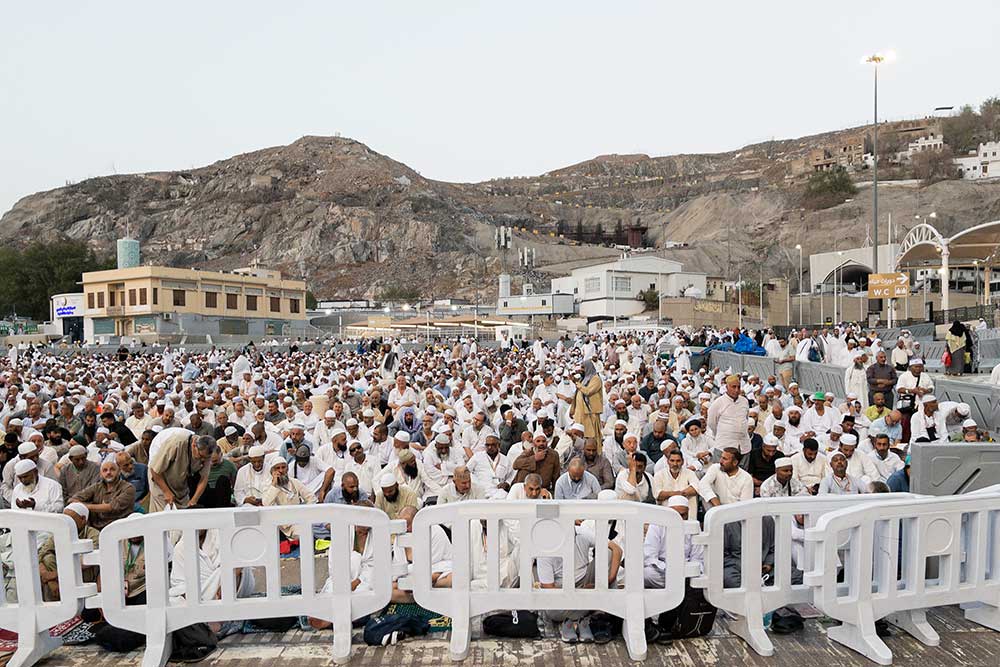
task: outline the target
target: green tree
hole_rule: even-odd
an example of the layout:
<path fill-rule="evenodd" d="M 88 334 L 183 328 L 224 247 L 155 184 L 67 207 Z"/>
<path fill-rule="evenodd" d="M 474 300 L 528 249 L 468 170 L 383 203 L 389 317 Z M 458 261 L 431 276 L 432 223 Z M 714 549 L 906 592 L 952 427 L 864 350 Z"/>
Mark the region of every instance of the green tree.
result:
<path fill-rule="evenodd" d="M 946 146 L 941 150 L 921 151 L 912 156 L 911 163 L 914 178 L 920 179 L 925 186 L 936 182 L 958 178 L 958 173 L 954 163 L 954 156 L 950 147 Z"/>
<path fill-rule="evenodd" d="M 311 291 L 306 291 L 306 310 L 315 310 L 317 306 L 317 300 L 315 296 Z"/>
<path fill-rule="evenodd" d="M 842 168 L 838 167 L 827 171 L 819 172 L 812 175 L 807 183 L 805 192 L 803 196 L 803 207 L 814 210 L 826 208 L 842 203 L 846 199 L 856 194 L 857 189 L 847 172 Z"/>
<path fill-rule="evenodd" d="M 978 147 L 979 142 L 989 138 L 984 136 L 983 118 L 970 106 L 966 104 L 957 114 L 944 119 L 942 125 L 945 142 L 959 155 L 963 155 Z"/>
<path fill-rule="evenodd" d="M 80 292 L 79 283 L 84 272 L 104 270 L 115 267 L 112 258 L 98 258 L 85 242 L 65 239 L 52 242 L 36 242 L 19 251 L 9 248 L 0 249 L 0 266 L 4 267 L 0 275 L 0 313 L 4 316 L 15 314 L 38 320 L 48 320 L 50 313 L 50 297 L 56 293 Z"/>

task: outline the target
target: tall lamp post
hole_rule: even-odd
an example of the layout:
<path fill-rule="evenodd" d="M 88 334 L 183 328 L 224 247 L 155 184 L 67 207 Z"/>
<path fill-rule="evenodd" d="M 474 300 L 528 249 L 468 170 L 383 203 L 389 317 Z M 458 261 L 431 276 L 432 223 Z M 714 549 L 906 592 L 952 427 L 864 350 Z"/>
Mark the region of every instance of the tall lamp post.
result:
<path fill-rule="evenodd" d="M 799 272 L 798 281 L 799 303 L 799 324 L 803 325 L 803 249 L 800 243 L 795 246 L 795 248 L 799 253 Z"/>
<path fill-rule="evenodd" d="M 872 261 L 872 273 L 877 275 L 878 271 L 878 173 L 877 169 L 878 157 L 878 72 L 880 64 L 895 61 L 895 54 L 892 50 L 882 53 L 875 53 L 864 58 L 864 63 L 873 65 L 874 73 L 874 104 L 873 127 L 873 222 L 872 226 L 873 236 Z M 881 300 L 873 299 L 872 311 L 881 312 Z"/>

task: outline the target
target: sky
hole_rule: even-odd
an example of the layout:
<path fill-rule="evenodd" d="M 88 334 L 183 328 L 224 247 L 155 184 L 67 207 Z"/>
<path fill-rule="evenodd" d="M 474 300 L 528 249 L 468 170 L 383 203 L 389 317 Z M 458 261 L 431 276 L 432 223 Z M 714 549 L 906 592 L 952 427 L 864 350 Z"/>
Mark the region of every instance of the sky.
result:
<path fill-rule="evenodd" d="M 894 119 L 926 116 L 939 106 L 974 104 L 1000 93 L 994 37 L 1000 24 L 1000 3 L 975 0 L 951 6 L 922 0 L 821 3 L 796 1 L 722 2 L 457 1 L 341 2 L 172 1 L 168 3 L 39 1 L 0 4 L 0 214 L 27 194 L 102 175 L 191 168 L 264 147 L 287 144 L 306 134 L 352 137 L 434 179 L 463 182 L 537 174 L 607 153 L 669 154 L 724 151 L 772 138 L 789 138 L 872 122 L 872 71 L 862 56 L 892 48 L 898 59 L 879 71 L 879 118 Z"/>

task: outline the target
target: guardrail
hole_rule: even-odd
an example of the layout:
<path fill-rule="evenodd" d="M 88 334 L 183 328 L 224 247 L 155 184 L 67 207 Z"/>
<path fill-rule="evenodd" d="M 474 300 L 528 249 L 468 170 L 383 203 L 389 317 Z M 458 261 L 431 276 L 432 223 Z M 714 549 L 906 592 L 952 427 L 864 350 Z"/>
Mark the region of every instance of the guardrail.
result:
<path fill-rule="evenodd" d="M 601 610 L 624 619 L 623 634 L 631 659 L 644 661 L 647 649 L 644 631 L 644 619 L 679 606 L 683 598 L 686 578 L 697 571 L 697 564 L 684 564 L 684 535 L 697 532 L 697 523 L 683 521 L 677 512 L 661 506 L 616 501 L 608 502 L 587 500 L 550 502 L 519 501 L 507 502 L 473 501 L 427 508 L 417 513 L 409 541 L 413 549 L 414 569 L 401 586 L 411 589 L 417 604 L 452 618 L 451 659 L 463 660 L 469 652 L 469 619 L 474 616 L 501 609 Z M 667 535 L 667 575 L 664 589 L 643 589 L 643 541 L 645 524 L 663 525 Z M 431 583 L 430 532 L 434 525 L 449 525 L 453 544 L 453 571 L 451 588 L 434 588 Z M 578 520 L 594 521 L 595 542 L 594 589 L 576 588 L 573 574 L 576 533 Z M 498 540 L 500 523 L 518 522 L 518 586 L 511 588 L 500 587 Z M 615 521 L 623 543 L 625 580 L 623 590 L 608 587 L 608 549 L 599 547 L 607 538 L 610 521 Z M 534 560 L 543 557 L 562 558 L 563 582 L 562 589 L 534 589 L 532 567 Z M 486 521 L 487 579 L 474 589 L 470 550 L 481 543 L 471 537 L 470 522 Z"/>
<path fill-rule="evenodd" d="M 137 515 L 109 524 L 101 533 L 101 550 L 87 554 L 84 565 L 100 565 L 101 594 L 94 585 L 74 585 L 80 565 L 72 560 L 90 549 L 90 543 L 69 539 L 77 531 L 67 516 L 10 510 L 0 512 L 0 526 L 15 530 L 13 545 L 20 602 L 14 610 L 0 609 L 0 627 L 19 630 L 19 660 L 14 667 L 28 667 L 59 645 L 56 640 L 48 640 L 47 629 L 74 616 L 83 607 L 100 608 L 111 625 L 147 635 L 143 667 L 162 667 L 170 657 L 172 632 L 198 622 L 215 622 L 307 614 L 333 623 L 332 657 L 339 663 L 350 659 L 351 621 L 384 608 L 392 597 L 391 576 L 376 579 L 370 591 L 352 591 L 349 573 L 354 526 L 368 526 L 377 571 L 392 573 L 392 536 L 405 530 L 405 521 L 391 521 L 379 509 L 321 504 L 280 507 L 197 510 Z M 329 554 L 332 591 L 324 591 L 316 586 L 312 539 L 301 540 L 301 594 L 290 596 L 281 595 L 279 525 L 294 525 L 301 534 L 311 535 L 312 525 L 330 523 L 331 543 Z M 32 535 L 45 529 L 54 531 L 62 602 L 54 608 L 40 600 L 37 558 Z M 123 543 L 133 537 L 142 537 L 145 545 L 146 605 L 125 605 Z M 214 531 L 219 549 L 218 599 L 203 599 L 198 534 L 203 531 Z M 185 590 L 183 596 L 170 596 L 169 549 L 175 533 L 180 533 Z M 246 575 L 248 568 L 263 568 L 266 582 L 264 597 L 237 597 L 237 570 Z"/>
<path fill-rule="evenodd" d="M 97 594 L 97 584 L 80 582 L 81 556 L 93 550 L 92 541 L 79 539 L 75 523 L 67 515 L 18 510 L 0 510 L 0 527 L 12 531 L 13 559 L 17 593 L 17 602 L 8 602 L 5 595 L 0 594 L 0 627 L 18 632 L 18 647 L 8 663 L 9 667 L 29 667 L 63 644 L 61 638 L 50 636 L 49 629 L 74 617 L 83 609 L 83 599 Z M 54 542 L 57 570 L 64 574 L 58 578 L 59 602 L 43 601 L 39 572 L 38 550 L 40 539 L 50 535 Z"/>
<path fill-rule="evenodd" d="M 715 606 L 737 617 L 728 623 L 729 629 L 742 638 L 761 656 L 772 656 L 774 648 L 764 629 L 763 614 L 790 604 L 812 602 L 812 589 L 801 582 L 801 573 L 813 566 L 812 544 L 803 542 L 804 530 L 810 528 L 826 513 L 864 502 L 857 496 L 826 495 L 754 500 L 714 507 L 706 513 L 703 532 L 694 539 L 704 546 L 704 575 L 692 580 L 692 586 L 705 589 L 706 599 Z M 740 585 L 731 587 L 725 586 L 725 532 L 728 524 L 739 524 L 740 538 Z M 773 559 L 772 582 L 765 586 L 761 578 L 764 556 L 764 521 L 773 521 Z M 893 498 L 915 498 L 910 494 L 892 494 Z M 801 527 L 796 524 L 795 516 L 803 516 L 804 523 Z M 875 501 L 883 500 L 888 496 L 872 496 Z M 793 578 L 793 570 L 798 570 L 798 576 Z"/>
<path fill-rule="evenodd" d="M 972 494 L 967 496 L 889 502 L 842 510 L 823 516 L 815 527 L 806 531 L 806 540 L 816 548 L 814 569 L 806 574 L 804 581 L 814 589 L 813 603 L 827 615 L 842 622 L 841 626 L 828 628 L 828 636 L 882 665 L 892 664 L 892 652 L 875 632 L 875 621 L 885 617 L 926 645 L 937 646 L 941 639 L 926 620 L 926 608 L 944 605 L 976 603 L 975 607 L 966 609 L 965 618 L 1000 632 L 1000 554 L 997 549 L 1000 542 L 1000 494 Z M 839 562 L 843 561 L 844 584 L 838 583 Z M 839 537 L 847 535 L 846 545 Z"/>
<path fill-rule="evenodd" d="M 1000 444 L 978 442 L 954 444 L 911 443 L 908 452 L 911 457 L 910 476 L 910 490 L 915 493 L 937 496 L 947 496 L 968 493 L 1000 484 Z"/>

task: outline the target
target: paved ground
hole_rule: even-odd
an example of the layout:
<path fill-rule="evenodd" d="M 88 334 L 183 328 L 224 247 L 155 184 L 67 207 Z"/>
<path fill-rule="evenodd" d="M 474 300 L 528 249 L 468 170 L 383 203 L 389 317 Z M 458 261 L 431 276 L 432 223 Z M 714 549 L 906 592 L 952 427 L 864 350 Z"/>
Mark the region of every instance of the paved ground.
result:
<path fill-rule="evenodd" d="M 840 667 L 875 664 L 826 639 L 824 623 L 811 619 L 803 632 L 787 636 L 773 636 L 776 652 L 773 658 L 763 658 L 749 650 L 743 641 L 728 632 L 723 620 L 708 638 L 678 642 L 668 646 L 651 645 L 646 664 L 697 667 L 740 665 L 793 665 L 797 667 Z M 965 621 L 957 607 L 935 610 L 928 616 L 942 638 L 941 647 L 926 647 L 898 631 L 886 642 L 894 654 L 896 666 L 939 667 L 958 665 L 970 667 L 997 667 L 1000 663 L 1000 634 Z M 619 640 L 603 646 L 587 645 L 568 646 L 553 638 L 533 641 L 475 639 L 466 665 L 508 665 L 606 667 L 631 664 L 623 642 Z M 228 667 L 247 667 L 291 662 L 295 667 L 307 667 L 333 664 L 329 656 L 331 633 L 293 631 L 282 635 L 270 634 L 240 635 L 227 638 L 220 645 L 220 649 L 201 664 Z M 425 665 L 431 667 L 448 663 L 447 635 L 408 641 L 390 648 L 366 647 L 356 640 L 352 665 L 367 667 L 390 665 Z M 47 667 L 104 667 L 141 665 L 141 653 L 120 656 L 105 653 L 93 645 L 61 648 L 40 665 Z"/>

